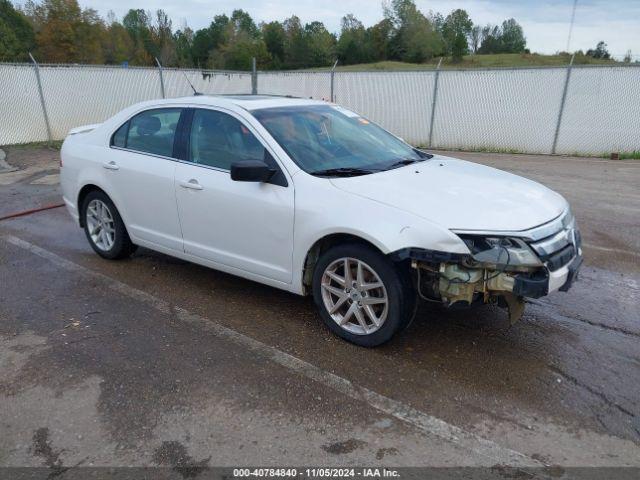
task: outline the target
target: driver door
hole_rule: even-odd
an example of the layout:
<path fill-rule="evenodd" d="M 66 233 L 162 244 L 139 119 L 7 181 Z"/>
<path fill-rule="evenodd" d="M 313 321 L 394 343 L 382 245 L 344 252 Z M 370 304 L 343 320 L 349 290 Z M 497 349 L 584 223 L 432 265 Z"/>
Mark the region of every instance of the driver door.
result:
<path fill-rule="evenodd" d="M 176 164 L 175 187 L 185 252 L 209 261 L 254 275 L 286 283 L 292 282 L 292 261 L 294 214 L 294 189 L 290 181 L 287 186 L 265 183 L 232 181 L 230 175 L 230 167 L 232 163 L 245 160 L 258 160 L 269 159 L 276 168 L 280 168 L 264 146 L 241 120 L 229 113 L 208 109 L 194 109 L 190 126 L 187 130 L 185 160 Z"/>

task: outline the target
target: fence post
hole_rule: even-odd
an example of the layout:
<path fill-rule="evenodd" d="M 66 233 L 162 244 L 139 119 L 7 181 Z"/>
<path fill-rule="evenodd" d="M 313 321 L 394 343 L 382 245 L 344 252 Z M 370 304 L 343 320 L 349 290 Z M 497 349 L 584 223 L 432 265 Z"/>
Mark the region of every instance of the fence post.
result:
<path fill-rule="evenodd" d="M 558 114 L 557 123 L 555 131 L 551 154 L 555 154 L 556 152 L 557 145 L 565 104 L 571 73 L 573 61 L 574 61 L 575 53 L 574 53 L 571 58 L 569 65 L 567 67 L 567 71 L 560 106 Z"/>
<path fill-rule="evenodd" d="M 335 69 L 338 63 L 338 59 L 337 58 L 331 70 L 330 77 L 330 101 L 333 103 L 335 101 L 334 92 L 334 85 Z"/>
<path fill-rule="evenodd" d="M 29 56 L 34 66 L 39 94 L 45 122 L 47 134 L 48 143 L 50 144 L 52 141 L 52 136 L 49 119 L 44 96 L 38 64 L 35 59 L 29 51 Z"/>
<path fill-rule="evenodd" d="M 257 72 L 256 59 L 254 56 L 252 59 L 252 74 L 251 79 L 252 91 L 252 95 L 257 95 L 258 89 L 257 81 L 258 83 Z"/>
<path fill-rule="evenodd" d="M 157 57 L 155 57 L 155 60 L 158 67 L 160 83 L 161 93 L 163 99 L 166 98 L 165 95 L 165 88 L 163 76 L 163 71 L 162 66 Z"/>
<path fill-rule="evenodd" d="M 442 60 L 442 57 L 441 57 L 436 68 L 434 82 L 434 86 L 433 90 L 431 111 L 430 126 L 428 145 L 430 148 L 432 145 L 432 141 L 434 125 L 435 117 L 436 101 L 437 97 L 439 76 L 440 72 L 440 68 Z"/>

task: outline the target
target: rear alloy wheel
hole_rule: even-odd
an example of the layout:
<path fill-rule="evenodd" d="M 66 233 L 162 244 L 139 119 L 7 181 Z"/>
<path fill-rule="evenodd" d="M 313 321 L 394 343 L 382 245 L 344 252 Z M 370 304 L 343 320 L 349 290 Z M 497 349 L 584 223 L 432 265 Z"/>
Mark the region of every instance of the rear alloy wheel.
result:
<path fill-rule="evenodd" d="M 104 192 L 96 190 L 88 193 L 83 202 L 82 209 L 83 223 L 86 236 L 93 250 L 104 258 L 111 259 L 126 258 L 138 248 L 131 242 L 123 222 L 114 204 Z"/>
<path fill-rule="evenodd" d="M 320 314 L 328 328 L 341 337 L 358 345 L 370 347 L 379 345 L 387 341 L 396 333 L 407 325 L 412 316 L 415 304 L 415 295 L 405 274 L 385 256 L 366 245 L 354 244 L 347 244 L 334 247 L 325 252 L 318 261 L 314 274 L 313 285 L 314 299 Z"/>
<path fill-rule="evenodd" d="M 101 199 L 92 199 L 87 206 L 86 219 L 88 232 L 93 243 L 100 251 L 107 252 L 112 249 L 115 242 L 115 225 L 113 215 L 106 204 Z"/>

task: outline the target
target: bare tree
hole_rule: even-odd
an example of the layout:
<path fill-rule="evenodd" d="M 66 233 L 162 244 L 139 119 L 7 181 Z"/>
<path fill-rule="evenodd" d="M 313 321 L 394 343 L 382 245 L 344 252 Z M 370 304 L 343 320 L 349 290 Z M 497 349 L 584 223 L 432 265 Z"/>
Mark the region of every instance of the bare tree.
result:
<path fill-rule="evenodd" d="M 474 54 L 476 54 L 480 45 L 482 41 L 482 27 L 479 25 L 474 25 L 471 30 L 469 37 L 470 48 Z"/>

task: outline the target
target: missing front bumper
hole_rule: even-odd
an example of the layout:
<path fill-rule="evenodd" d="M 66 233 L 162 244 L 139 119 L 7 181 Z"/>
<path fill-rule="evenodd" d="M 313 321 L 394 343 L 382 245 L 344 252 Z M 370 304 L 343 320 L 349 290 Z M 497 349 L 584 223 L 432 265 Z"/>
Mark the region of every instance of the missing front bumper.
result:
<path fill-rule="evenodd" d="M 568 291 L 577 278 L 583 259 L 580 249 L 566 265 L 552 271 L 546 265 L 537 268 L 525 267 L 519 271 L 473 267 L 461 262 L 428 262 L 412 259 L 411 266 L 418 271 L 417 284 L 419 296 L 427 300 L 439 302 L 446 306 L 469 306 L 474 303 L 495 303 L 508 309 L 511 323 L 516 322 L 523 314 L 526 298 L 537 299 L 555 291 Z"/>

